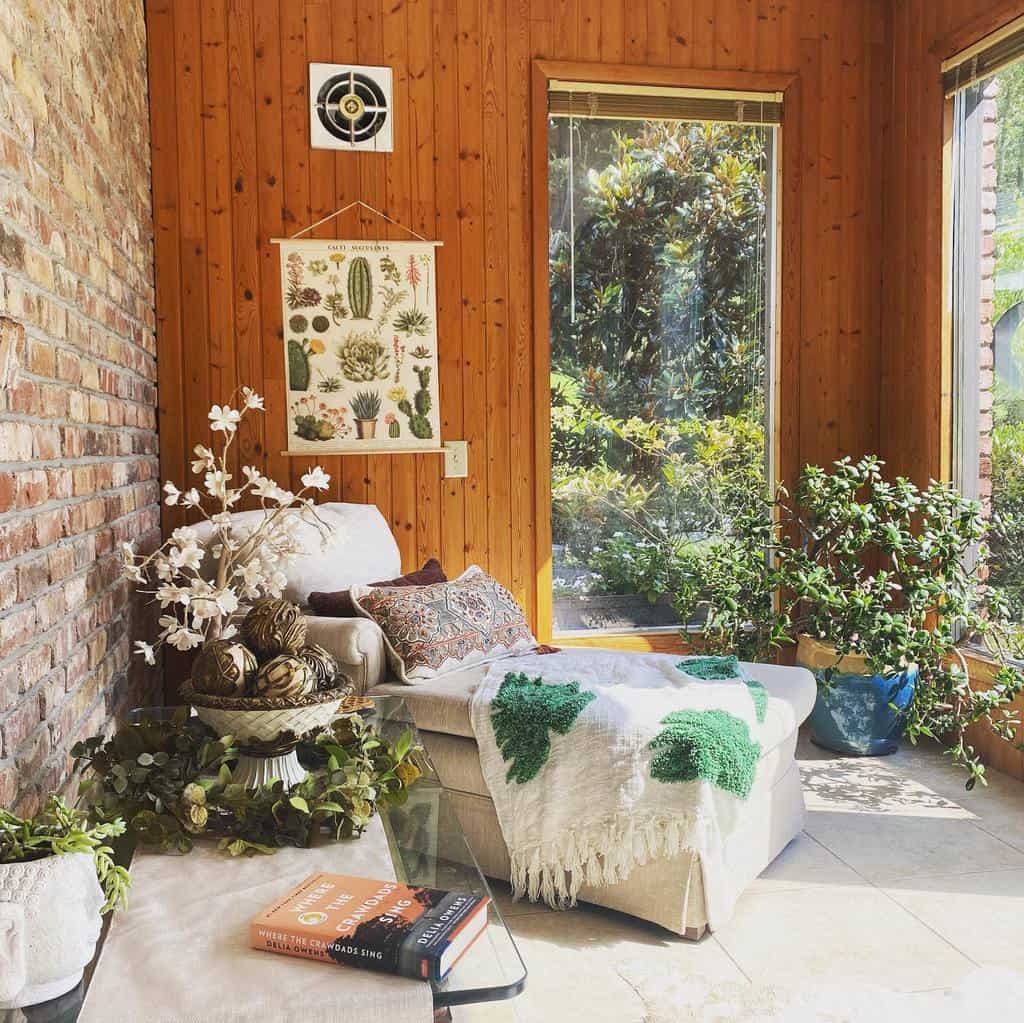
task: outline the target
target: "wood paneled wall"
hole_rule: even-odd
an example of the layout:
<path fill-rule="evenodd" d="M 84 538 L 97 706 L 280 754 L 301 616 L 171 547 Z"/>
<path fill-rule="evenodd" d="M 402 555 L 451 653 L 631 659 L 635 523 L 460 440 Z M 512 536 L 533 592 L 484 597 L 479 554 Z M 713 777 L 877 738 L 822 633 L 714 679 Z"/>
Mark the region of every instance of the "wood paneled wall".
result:
<path fill-rule="evenodd" d="M 532 58 L 799 73 L 801 97 L 800 123 L 786 125 L 783 144 L 799 147 L 800 183 L 783 216 L 799 218 L 798 243 L 782 254 L 785 294 L 800 308 L 781 344 L 787 385 L 781 397 L 792 424 L 786 462 L 823 461 L 878 448 L 882 244 L 882 156 L 888 131 L 890 64 L 888 0 L 260 0 L 148 0 L 163 474 L 181 479 L 193 444 L 207 440 L 205 410 L 245 382 L 268 395 L 266 420 L 241 436 L 242 454 L 279 479 L 296 478 L 310 462 L 279 456 L 284 447 L 284 384 L 277 252 L 267 239 L 291 233 L 359 197 L 427 236 L 444 240 L 438 264 L 442 435 L 470 441 L 470 477 L 444 481 L 438 455 L 326 458 L 334 499 L 375 502 L 393 525 L 407 567 L 437 553 L 451 572 L 477 561 L 507 583 L 536 618 L 534 526 L 549 510 L 534 500 L 534 408 L 531 265 L 533 195 L 529 171 L 530 75 Z M 385 64 L 394 68 L 396 112 L 394 154 L 337 154 L 309 149 L 306 83 L 309 60 Z M 325 237 L 375 236 L 382 225 L 353 211 L 315 233 Z"/>
<path fill-rule="evenodd" d="M 944 190 L 943 147 L 946 136 L 940 63 L 1024 12 L 1024 0 L 894 0 L 892 16 L 893 67 L 891 129 L 886 151 L 883 200 L 885 225 L 883 287 L 881 452 L 892 468 L 922 483 L 949 473 L 951 380 L 948 348 L 943 339 L 943 238 Z"/>

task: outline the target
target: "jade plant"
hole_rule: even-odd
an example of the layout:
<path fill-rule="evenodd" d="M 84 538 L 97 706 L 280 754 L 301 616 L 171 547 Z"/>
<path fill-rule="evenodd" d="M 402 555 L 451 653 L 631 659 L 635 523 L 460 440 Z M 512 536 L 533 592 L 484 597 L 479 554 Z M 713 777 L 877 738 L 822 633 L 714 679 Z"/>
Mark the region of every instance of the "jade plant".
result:
<path fill-rule="evenodd" d="M 968 787 L 984 779 L 984 766 L 966 737 L 967 728 L 982 721 L 1001 737 L 1012 742 L 1020 721 L 1010 705 L 1024 687 L 1024 678 L 1013 662 L 1023 652 L 1006 603 L 999 591 L 988 585 L 987 525 L 979 504 L 962 496 L 954 487 L 934 481 L 922 489 L 903 477 L 888 481 L 879 458 L 841 459 L 829 470 L 807 465 L 791 495 L 782 489 L 760 510 L 734 523 L 733 532 L 709 544 L 701 567 L 677 591 L 675 605 L 683 620 L 702 619 L 700 642 L 708 651 L 737 651 L 754 659 L 805 634 L 832 646 L 837 660 L 848 654 L 863 656 L 870 671 L 891 676 L 916 663 L 920 675 L 906 719 L 905 734 L 912 742 L 924 735 L 942 741 L 953 760 L 968 772 Z M 962 647 L 982 646 L 994 662 L 993 680 L 987 688 L 972 688 Z"/>
<path fill-rule="evenodd" d="M 115 863 L 109 840 L 123 834 L 126 828 L 124 820 L 117 816 L 99 823 L 90 824 L 85 813 L 67 806 L 57 796 L 51 796 L 38 814 L 30 818 L 22 818 L 0 808 L 0 864 L 27 862 L 50 856 L 83 853 L 91 856 L 106 900 L 102 912 L 106 913 L 124 902 L 130 885 L 130 878 L 125 868 Z"/>

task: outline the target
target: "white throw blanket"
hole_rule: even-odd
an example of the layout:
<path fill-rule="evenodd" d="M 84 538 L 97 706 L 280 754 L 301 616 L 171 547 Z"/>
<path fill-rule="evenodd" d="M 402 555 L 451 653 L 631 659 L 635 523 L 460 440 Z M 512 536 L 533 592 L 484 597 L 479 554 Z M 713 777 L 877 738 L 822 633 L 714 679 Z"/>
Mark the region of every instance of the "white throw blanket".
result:
<path fill-rule="evenodd" d="M 673 766 L 671 743 L 650 747 L 653 739 L 665 735 L 667 714 L 688 711 L 722 711 L 734 718 L 728 724 L 758 744 L 766 694 L 755 682 L 753 691 L 744 680 L 702 680 L 686 674 L 677 667 L 683 659 L 677 655 L 645 654 L 579 648 L 546 655 L 531 654 L 492 663 L 471 701 L 471 721 L 480 751 L 481 767 L 499 819 L 511 859 L 513 892 L 556 907 L 573 904 L 582 885 L 615 884 L 644 862 L 692 850 L 702 858 L 708 917 L 713 926 L 726 920 L 739 893 L 731 887 L 722 862 L 722 845 L 736 824 L 743 797 L 705 779 L 664 781 L 652 776 L 652 762 Z M 579 683 L 580 693 L 594 693 L 564 734 L 547 729 L 550 748 L 546 761 L 532 779 L 514 780 L 523 762 L 508 758 L 495 733 L 493 710 L 506 705 L 498 690 L 511 672 L 542 678 L 544 684 Z M 523 734 L 545 729 L 527 719 Z"/>

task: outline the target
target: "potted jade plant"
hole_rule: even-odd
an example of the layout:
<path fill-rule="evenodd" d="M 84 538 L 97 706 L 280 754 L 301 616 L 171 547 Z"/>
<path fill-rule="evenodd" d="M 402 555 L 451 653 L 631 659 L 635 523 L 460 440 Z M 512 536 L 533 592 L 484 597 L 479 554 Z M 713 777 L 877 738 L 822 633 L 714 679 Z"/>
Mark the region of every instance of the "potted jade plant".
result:
<path fill-rule="evenodd" d="M 52 796 L 38 815 L 25 819 L 0 809 L 0 1010 L 36 1003 L 57 997 L 76 987 L 92 957 L 101 928 L 101 916 L 123 901 L 130 882 L 126 869 L 115 864 L 109 840 L 125 832 L 125 822 L 119 818 L 91 826 L 83 814 Z"/>
<path fill-rule="evenodd" d="M 968 771 L 971 788 L 985 770 L 964 735 L 969 727 L 983 721 L 1004 739 L 1012 740 L 1018 721 L 1009 706 L 1024 687 L 1024 678 L 1011 662 L 1020 652 L 1006 605 L 997 589 L 987 586 L 987 526 L 978 503 L 964 498 L 954 487 L 934 482 L 922 489 L 905 479 L 885 480 L 882 461 L 868 456 L 858 462 L 842 459 L 829 470 L 806 466 L 791 496 L 783 490 L 736 535 L 716 542 L 709 556 L 715 569 L 689 587 L 677 605 L 683 613 L 704 607 L 704 645 L 719 649 L 740 647 L 751 656 L 765 656 L 771 648 L 796 641 L 798 663 L 811 669 L 818 682 L 818 697 L 810 720 L 813 739 L 825 747 L 855 756 L 893 753 L 900 737 L 932 737 L 944 743 L 953 760 Z M 981 691 L 971 687 L 963 646 L 980 645 L 995 663 L 993 685 Z"/>

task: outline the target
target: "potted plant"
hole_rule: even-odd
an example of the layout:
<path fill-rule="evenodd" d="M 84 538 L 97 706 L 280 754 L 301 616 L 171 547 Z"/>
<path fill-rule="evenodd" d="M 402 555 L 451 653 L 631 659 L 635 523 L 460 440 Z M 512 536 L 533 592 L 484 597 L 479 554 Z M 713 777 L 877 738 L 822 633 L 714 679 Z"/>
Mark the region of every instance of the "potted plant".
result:
<path fill-rule="evenodd" d="M 119 818 L 90 826 L 84 813 L 71 809 L 54 795 L 35 817 L 24 819 L 0 809 L 0 953 L 0 1009 L 8 1009 L 52 999 L 72 989 L 81 979 L 84 967 L 91 961 L 101 928 L 101 915 L 123 901 L 130 882 L 127 871 L 114 863 L 113 852 L 107 841 L 125 831 L 125 822 Z"/>
<path fill-rule="evenodd" d="M 797 661 L 813 671 L 820 691 L 811 718 L 812 735 L 820 744 L 846 754 L 876 755 L 894 752 L 901 735 L 943 740 L 953 760 L 968 771 L 971 787 L 985 772 L 964 734 L 971 725 L 984 721 L 999 735 L 1010 740 L 1018 723 L 1009 706 L 1024 687 L 1024 676 L 1009 662 L 1018 652 L 1007 606 L 997 590 L 987 586 L 986 525 L 978 503 L 965 498 L 949 485 L 933 482 L 922 490 L 904 478 L 886 481 L 881 460 L 869 456 L 856 463 L 843 458 L 829 470 L 806 466 L 791 497 L 782 489 L 742 534 L 718 541 L 711 557 L 715 570 L 695 579 L 679 603 L 682 610 L 704 606 L 704 643 L 715 648 L 744 647 L 747 655 L 762 656 L 783 643 L 797 641 Z M 961 647 L 969 643 L 984 645 L 996 664 L 992 687 L 982 692 L 972 689 Z"/>
<path fill-rule="evenodd" d="M 370 439 L 375 438 L 376 420 L 381 408 L 381 399 L 379 394 L 373 391 L 359 391 L 351 398 L 350 405 L 356 426 L 357 437 L 361 439 Z"/>

